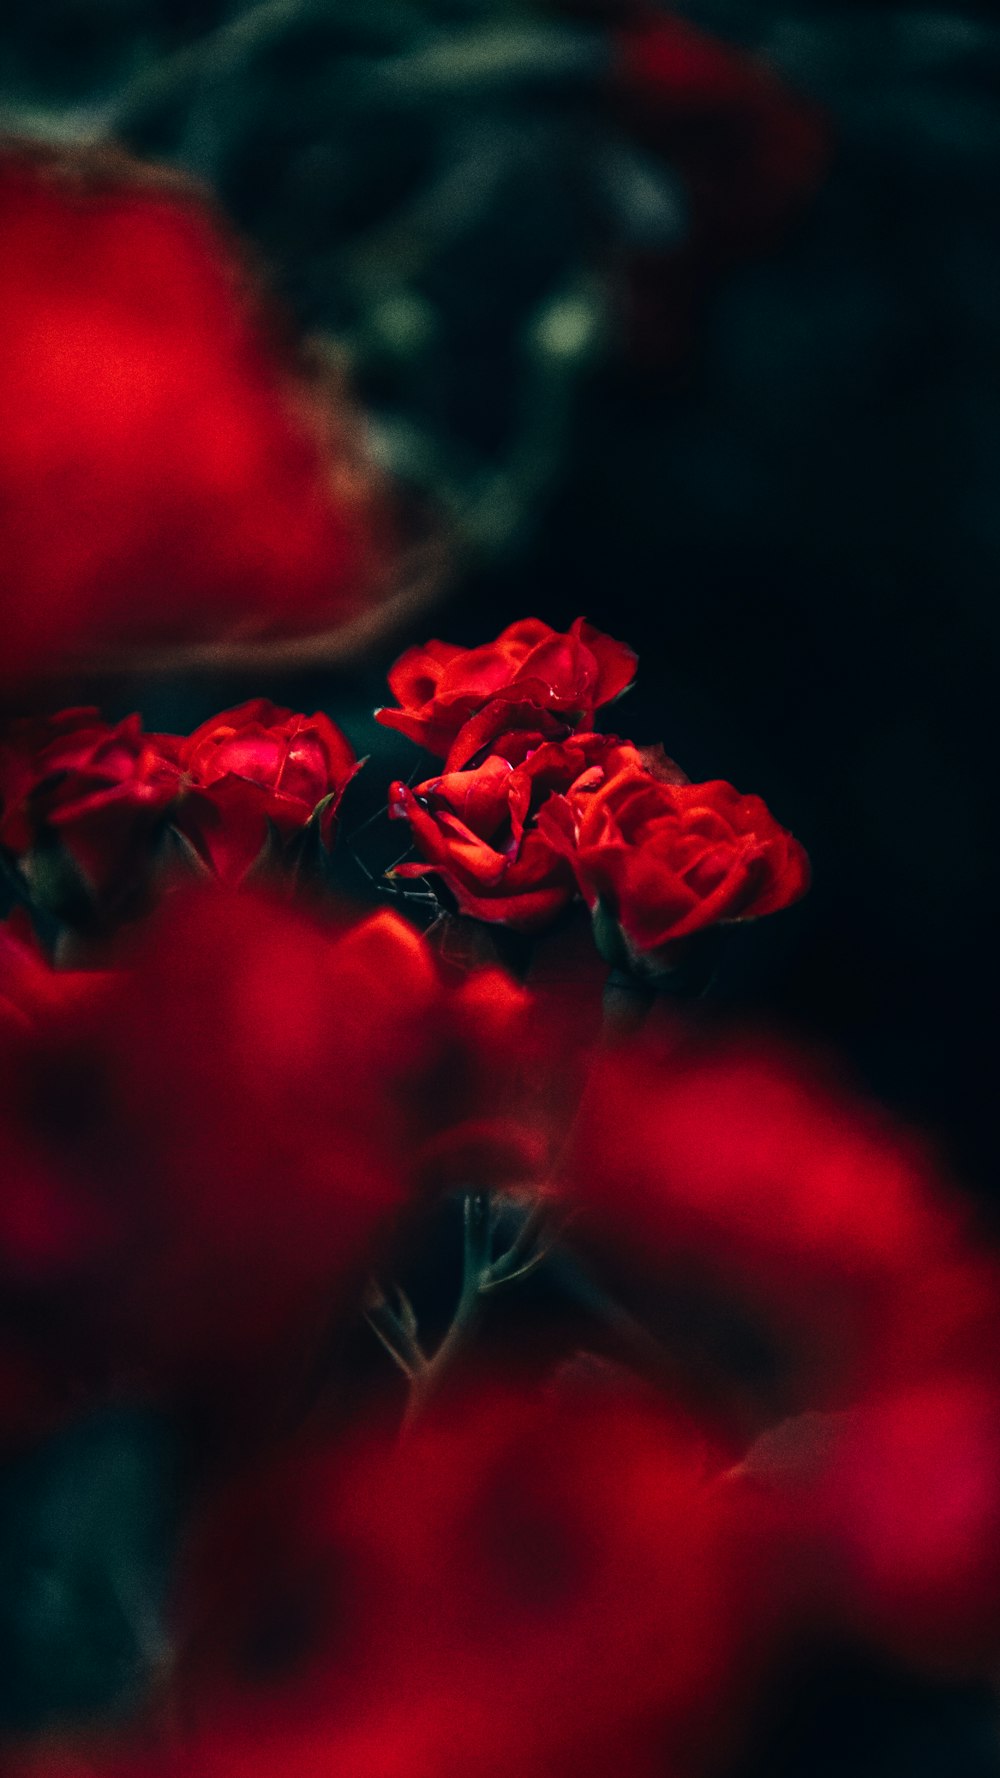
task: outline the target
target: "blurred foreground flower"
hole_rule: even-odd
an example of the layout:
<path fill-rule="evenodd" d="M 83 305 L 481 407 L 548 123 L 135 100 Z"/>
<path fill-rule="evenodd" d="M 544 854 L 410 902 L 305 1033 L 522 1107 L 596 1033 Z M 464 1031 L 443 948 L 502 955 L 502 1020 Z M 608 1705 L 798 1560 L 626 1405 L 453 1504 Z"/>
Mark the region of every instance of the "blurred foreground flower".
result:
<path fill-rule="evenodd" d="M 964 1218 L 922 1146 L 824 1072 L 775 1043 L 701 1040 L 675 1023 L 655 1022 L 629 1044 L 597 1059 L 561 1166 L 566 1200 L 576 1212 L 572 1235 L 616 1278 L 627 1278 L 669 1350 L 678 1338 L 709 1394 L 721 1382 L 721 1400 L 751 1418 L 856 1401 L 878 1388 L 923 1376 L 933 1364 L 972 1357 L 995 1321 L 993 1268 L 977 1261 Z M 732 1350 L 740 1352 L 747 1370 L 726 1375 Z"/>
<path fill-rule="evenodd" d="M 400 1227 L 419 1204 L 473 1167 L 486 1184 L 515 1184 L 537 1165 L 545 1132 L 520 1081 L 520 1058 L 531 1053 L 527 996 L 494 970 L 449 986 L 426 942 L 394 913 L 324 926 L 283 905 L 207 888 L 173 896 L 110 970 L 88 975 L 54 973 L 32 955 L 20 924 L 0 945 L 0 1129 L 4 1182 L 0 1226 L 4 1319 L 18 1339 L 28 1328 L 56 1372 L 115 1378 L 138 1387 L 204 1393 L 248 1374 L 346 1301 L 359 1310 L 367 1271 L 398 1241 Z"/>
<path fill-rule="evenodd" d="M 124 647 L 239 642 L 332 629 L 363 610 L 385 576 L 390 552 L 384 493 L 363 461 L 356 422 L 342 395 L 296 368 L 239 252 L 194 190 L 111 153 L 74 155 L 8 141 L 0 157 L 0 215 L 6 247 L 0 277 L 0 394 L 7 418 L 0 443 L 0 499 L 5 517 L 0 599 L 5 637 L 2 673 L 54 670 L 63 662 Z"/>
<path fill-rule="evenodd" d="M 35 57 L 35 111 L 102 137 L 182 168 L 203 183 L 262 250 L 304 327 L 323 336 L 349 372 L 374 426 L 380 463 L 445 519 L 460 544 L 486 554 L 525 546 L 543 499 L 573 454 L 575 425 L 595 366 L 634 358 L 673 373 L 688 363 L 707 304 L 732 266 L 778 241 L 819 186 L 826 167 L 828 126 L 812 103 L 743 51 L 656 5 L 576 0 L 511 7 L 498 0 L 458 0 L 452 5 L 257 5 L 243 0 L 227 9 L 87 13 L 95 72 L 72 72 L 75 102 L 65 117 L 65 90 L 45 90 L 45 57 Z"/>
<path fill-rule="evenodd" d="M 603 1778 L 609 1770 L 640 1778 L 676 1768 L 694 1774 L 710 1768 L 737 1730 L 744 1681 L 759 1659 L 762 1624 L 746 1591 L 729 1534 L 727 1493 L 712 1481 L 699 1440 L 655 1401 L 600 1389 L 523 1395 L 495 1380 L 420 1424 L 403 1446 L 374 1427 L 328 1451 L 293 1452 L 217 1494 L 189 1547 L 176 1618 L 181 1651 L 174 1692 L 186 1731 L 152 1753 L 123 1741 L 99 1763 L 109 1778 L 140 1778 L 144 1773 L 305 1777 L 332 1771 L 382 1778 L 502 1778 L 515 1770 L 536 1778 Z M 27 1769 L 38 1774 L 63 1770 L 55 1755 Z"/>

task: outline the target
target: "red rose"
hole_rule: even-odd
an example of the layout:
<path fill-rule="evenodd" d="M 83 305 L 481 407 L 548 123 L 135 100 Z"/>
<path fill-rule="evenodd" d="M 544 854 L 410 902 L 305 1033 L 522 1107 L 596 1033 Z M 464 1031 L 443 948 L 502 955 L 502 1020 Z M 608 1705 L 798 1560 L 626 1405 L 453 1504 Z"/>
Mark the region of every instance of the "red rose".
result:
<path fill-rule="evenodd" d="M 137 714 L 110 726 L 94 708 L 77 708 L 48 717 L 11 722 L 0 745 L 0 843 L 16 861 L 29 886 L 58 913 L 74 916 L 73 900 L 83 891 L 91 908 L 107 915 L 127 910 L 147 882 L 154 842 L 179 787 L 172 738 L 143 735 Z M 51 855 L 54 844 L 71 860 L 76 879 L 71 885 Z"/>
<path fill-rule="evenodd" d="M 347 737 L 321 712 L 302 716 L 258 698 L 208 720 L 180 745 L 179 758 L 184 777 L 184 792 L 173 821 L 220 880 L 233 885 L 241 880 L 264 850 L 270 826 L 282 842 L 292 841 L 315 817 L 324 846 L 331 844 L 338 807 L 345 788 L 359 767 Z"/>
<path fill-rule="evenodd" d="M 524 742 L 524 749 L 507 746 L 512 758 L 492 752 L 480 766 L 426 781 L 413 789 L 399 782 L 390 789 L 390 816 L 409 821 L 414 840 L 426 863 L 397 865 L 394 875 L 423 877 L 430 869 L 447 884 L 462 911 L 485 921 L 501 922 L 519 931 L 533 932 L 547 925 L 577 894 L 573 872 L 560 844 L 554 844 L 536 822 L 537 813 L 555 793 L 602 779 L 624 757 L 638 757 L 635 750 L 614 738 L 589 733 L 561 742 L 540 742 L 538 735 L 508 735 L 507 742 Z"/>
<path fill-rule="evenodd" d="M 54 153 L 34 145 L 8 149 L 0 160 L 0 220 L 5 246 L 0 274 L 0 322 L 4 339 L 0 391 L 5 420 L 0 440 L 0 496 L 5 526 L 0 591 L 4 646 L 0 672 L 38 668 L 80 651 L 130 641 L 152 645 L 328 628 L 358 611 L 377 569 L 371 486 L 352 463 L 342 413 L 292 365 L 242 256 L 195 191 L 164 171 L 150 171 L 120 155 Z"/>
<path fill-rule="evenodd" d="M 742 795 L 723 780 L 697 784 L 673 782 L 633 762 L 592 792 L 588 789 L 553 801 L 538 819 L 541 835 L 568 857 L 586 901 L 618 923 L 631 953 L 668 966 L 671 945 L 714 924 L 758 917 L 785 908 L 805 893 L 809 882 L 808 859 L 801 845 L 775 821 L 759 797 Z"/>
<path fill-rule="evenodd" d="M 471 650 L 436 640 L 406 652 L 389 673 L 389 685 L 401 708 L 380 708 L 377 719 L 442 757 L 447 756 L 447 770 L 458 770 L 506 729 L 538 728 L 540 718 L 549 724 L 548 738 L 555 738 L 577 727 L 591 727 L 595 711 L 622 694 L 634 677 L 636 658 L 632 651 L 578 618 L 567 633 L 558 633 L 539 619 L 524 619 L 509 626 L 494 642 Z"/>

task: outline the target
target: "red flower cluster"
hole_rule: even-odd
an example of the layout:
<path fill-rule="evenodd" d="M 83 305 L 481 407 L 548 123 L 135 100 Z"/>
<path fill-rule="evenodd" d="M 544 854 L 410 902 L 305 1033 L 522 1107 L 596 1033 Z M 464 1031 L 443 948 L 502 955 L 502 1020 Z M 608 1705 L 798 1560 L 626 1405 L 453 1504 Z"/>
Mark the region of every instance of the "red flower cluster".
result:
<path fill-rule="evenodd" d="M 172 1604 L 174 1736 L 157 1753 L 121 1742 L 97 1757 L 107 1778 L 311 1778 L 330 1769 L 375 1778 L 649 1778 L 730 1770 L 754 1695 L 794 1636 L 863 1636 L 919 1667 L 988 1675 L 1000 1659 L 1000 1329 L 996 1257 L 981 1258 L 925 1150 L 829 1075 L 772 1042 L 709 1038 L 653 1012 L 642 1031 L 594 1042 L 579 985 L 538 969 L 539 994 L 470 961 L 485 927 L 445 920 L 425 939 L 393 911 L 353 919 L 264 897 L 247 882 L 268 859 L 298 865 L 308 836 L 328 844 L 355 755 L 333 723 L 252 700 L 182 736 L 144 735 L 137 716 L 111 726 L 88 708 L 9 725 L 0 755 L 0 838 L 26 900 L 70 925 L 81 897 L 101 934 L 100 972 L 54 970 L 21 913 L 0 929 L 0 1444 L 20 1448 L 80 1405 L 137 1392 L 205 1439 L 197 1514 Z M 382 716 L 446 755 L 440 776 L 391 795 L 430 865 L 468 913 L 532 931 L 582 896 L 612 954 L 637 972 L 664 970 L 705 929 L 787 906 L 806 886 L 805 854 L 759 802 L 717 781 L 692 786 L 661 752 L 594 731 L 597 713 L 631 678 L 630 653 L 580 621 L 562 636 L 535 622 L 513 626 L 489 649 L 415 651 L 393 677 L 401 707 Z M 431 1346 L 408 1294 L 413 1251 L 426 1251 L 456 1189 L 463 1193 L 462 1279 L 451 1324 Z M 155 896 L 157 859 L 173 844 L 201 879 Z M 514 1301 L 525 1273 L 544 1280 L 520 1334 L 490 1303 Z M 4 1770 L 48 1778 L 77 1771 L 76 1754 L 7 1759 Z M 387 1352 L 407 1381 L 405 1437 L 388 1419 Z M 369 1336 L 367 1369 L 352 1366 L 351 1342 Z"/>
<path fill-rule="evenodd" d="M 630 684 L 635 657 L 579 619 L 564 637 L 531 620 L 510 626 L 491 647 L 463 651 L 435 641 L 402 657 L 389 679 L 402 708 L 378 711 L 379 720 L 447 755 L 444 774 L 412 788 L 397 782 L 390 791 L 390 814 L 408 821 L 424 862 L 397 866 L 397 876 L 422 876 L 430 868 L 450 890 L 460 911 L 531 933 L 542 928 L 581 893 L 606 932 L 609 920 L 618 935 L 610 945 L 614 957 L 655 973 L 673 967 L 678 942 L 714 924 L 761 916 L 789 906 L 809 887 L 808 861 L 800 844 L 778 825 L 758 797 L 742 796 L 722 780 L 692 786 L 662 752 L 589 731 L 596 711 Z"/>
<path fill-rule="evenodd" d="M 148 899 L 158 860 L 158 845 L 168 827 L 180 836 L 202 868 L 220 882 L 234 886 L 271 853 L 287 851 L 312 823 L 323 846 L 331 845 L 340 798 L 359 765 L 346 738 L 324 714 L 297 715 L 259 698 L 203 723 L 190 737 L 142 734 L 138 715 L 109 726 L 94 708 L 66 710 L 54 717 L 14 721 L 0 740 L 0 846 L 16 864 L 34 898 L 73 925 L 98 916 L 102 923 L 127 914 Z"/>
<path fill-rule="evenodd" d="M 0 598 L 4 636 L 3 676 L 120 642 L 153 644 L 328 629 L 363 605 L 378 567 L 372 486 L 350 464 L 343 420 L 285 359 L 243 263 L 193 190 L 134 168 L 124 157 L 77 159 L 26 146 L 7 150 L 0 159 L 0 219 L 5 245 L 0 278 L 0 323 L 4 337 L 0 391 L 6 420 L 0 440 L 0 500 L 5 516 Z"/>

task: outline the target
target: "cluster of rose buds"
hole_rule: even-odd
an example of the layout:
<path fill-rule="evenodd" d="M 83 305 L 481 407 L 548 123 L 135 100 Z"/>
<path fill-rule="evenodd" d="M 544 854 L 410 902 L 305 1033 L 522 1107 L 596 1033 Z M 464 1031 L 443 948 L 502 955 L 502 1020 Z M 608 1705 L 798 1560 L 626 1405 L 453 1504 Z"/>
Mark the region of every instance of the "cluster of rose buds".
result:
<path fill-rule="evenodd" d="M 634 676 L 632 652 L 579 619 L 565 635 L 532 618 L 472 651 L 433 641 L 397 662 L 383 721 L 445 759 L 442 775 L 388 796 L 423 856 L 395 874 L 428 876 L 451 901 L 426 937 L 395 909 L 364 914 L 333 904 L 303 860 L 333 844 L 339 801 L 359 764 L 335 724 L 254 700 L 177 738 L 79 709 L 7 723 L 0 760 L 0 839 L 20 905 L 0 928 L 0 1442 L 9 1454 L 114 1398 L 152 1401 L 190 1439 L 191 1505 L 170 1596 L 168 1665 L 132 1723 L 4 1748 L 5 1769 L 24 1778 L 312 1778 L 329 1771 L 367 1778 L 655 1778 L 723 1774 L 754 1734 L 755 1710 L 793 1648 L 830 1634 L 869 1643 L 922 1672 L 985 1676 L 1000 1658 L 1000 1407 L 996 1257 L 981 1249 L 929 1153 L 821 1066 L 770 1040 L 692 1029 L 664 997 L 637 1028 L 600 1031 L 580 1010 L 595 973 L 544 968 L 576 898 L 594 910 L 599 960 L 649 986 L 704 931 L 787 907 L 807 886 L 806 855 L 758 801 L 721 782 L 693 785 L 664 756 L 593 727 Z M 419 1263 L 461 1200 L 462 1270 L 445 1330 L 419 1306 Z M 524 985 L 445 938 L 471 921 L 529 932 L 535 953 Z"/>
<path fill-rule="evenodd" d="M 758 797 L 742 795 L 724 780 L 693 784 L 661 751 L 593 731 L 595 715 L 629 688 L 636 665 L 632 651 L 579 620 L 564 635 L 533 618 L 510 625 L 492 645 L 470 650 L 436 642 L 407 652 L 395 666 L 388 681 L 400 707 L 378 711 L 378 718 L 445 759 L 443 773 L 412 788 L 397 782 L 390 792 L 391 813 L 408 821 L 424 863 L 401 864 L 397 876 L 435 874 L 451 891 L 460 912 L 536 933 L 581 894 L 594 914 L 599 947 L 608 961 L 657 974 L 674 968 L 682 941 L 715 925 L 769 914 L 791 905 L 808 887 L 808 861 L 802 848 L 774 819 Z"/>

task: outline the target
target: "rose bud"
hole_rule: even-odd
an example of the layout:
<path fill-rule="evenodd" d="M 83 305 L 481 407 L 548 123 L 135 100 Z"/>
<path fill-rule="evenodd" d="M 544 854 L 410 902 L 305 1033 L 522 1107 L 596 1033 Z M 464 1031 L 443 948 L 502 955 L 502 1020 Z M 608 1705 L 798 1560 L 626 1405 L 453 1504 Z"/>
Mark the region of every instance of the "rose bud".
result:
<path fill-rule="evenodd" d="M 591 728 L 595 711 L 620 696 L 632 682 L 636 665 L 635 653 L 578 618 L 565 635 L 538 619 L 525 619 L 508 626 L 495 641 L 472 650 L 435 640 L 405 652 L 387 677 L 400 707 L 378 709 L 376 719 L 447 760 L 447 771 L 459 770 L 507 730 L 543 728 L 543 738 L 558 739 L 581 727 Z"/>
<path fill-rule="evenodd" d="M 809 884 L 809 863 L 803 847 L 777 823 L 759 797 L 742 795 L 723 780 L 694 784 L 672 781 L 643 762 L 629 764 L 595 790 L 588 786 L 552 800 L 539 815 L 539 831 L 572 865 L 578 885 L 594 915 L 599 942 L 606 927 L 618 928 L 624 941 L 623 955 L 610 958 L 643 973 L 660 974 L 682 961 L 680 942 L 719 924 L 760 917 L 789 906 L 804 894 Z"/>
<path fill-rule="evenodd" d="M 10 722 L 0 743 L 0 841 L 36 902 L 67 924 L 89 927 L 126 917 L 141 909 L 150 891 L 155 849 L 180 783 L 172 738 L 142 734 L 138 714 L 113 726 L 105 722 L 95 708 L 68 709 L 54 716 Z"/>
<path fill-rule="evenodd" d="M 286 856 L 311 825 L 324 849 L 332 844 L 339 801 L 360 766 L 346 737 L 322 712 L 302 716 L 258 698 L 208 720 L 180 745 L 179 759 L 183 774 L 183 794 L 172 817 L 174 825 L 210 872 L 224 884 L 237 885 L 266 854 L 271 843 Z"/>

